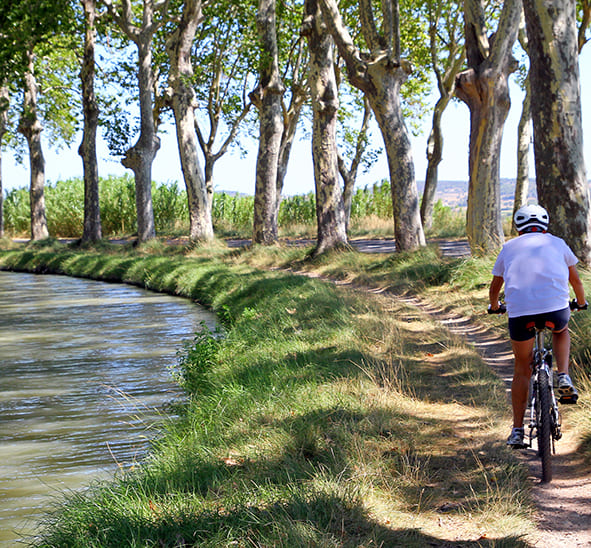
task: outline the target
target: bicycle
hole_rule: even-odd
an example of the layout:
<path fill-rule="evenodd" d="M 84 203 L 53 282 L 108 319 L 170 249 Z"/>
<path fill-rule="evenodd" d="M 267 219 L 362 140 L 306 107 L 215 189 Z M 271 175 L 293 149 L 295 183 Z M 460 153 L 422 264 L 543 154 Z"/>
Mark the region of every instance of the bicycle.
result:
<path fill-rule="evenodd" d="M 554 390 L 552 359 L 552 350 L 545 347 L 545 328 L 554 328 L 553 324 L 546 322 L 541 324 L 531 324 L 535 329 L 535 340 L 533 352 L 532 372 L 530 383 L 528 399 L 529 419 L 529 443 L 522 448 L 533 448 L 533 440 L 537 438 L 538 455 L 541 460 L 542 469 L 541 478 L 542 483 L 549 483 L 552 479 L 552 456 L 555 452 L 555 442 L 562 438 L 561 423 L 561 417 L 558 406 L 558 401 L 563 404 L 575 404 L 578 396 L 562 397 L 557 401 Z M 571 310 L 587 310 L 587 303 L 581 307 L 574 299 L 569 304 Z M 502 314 L 506 312 L 506 308 L 503 303 L 497 310 L 493 311 L 489 308 L 488 312 L 492 314 Z"/>

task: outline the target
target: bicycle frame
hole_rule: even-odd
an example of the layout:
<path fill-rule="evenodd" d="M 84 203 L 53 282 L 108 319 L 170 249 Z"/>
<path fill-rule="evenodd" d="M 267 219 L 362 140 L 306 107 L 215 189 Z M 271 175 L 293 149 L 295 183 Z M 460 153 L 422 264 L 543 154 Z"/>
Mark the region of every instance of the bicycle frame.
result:
<path fill-rule="evenodd" d="M 551 454 L 555 454 L 555 441 L 561 438 L 561 420 L 557 402 L 553 388 L 552 351 L 545 348 L 545 328 L 536 328 L 534 355 L 532 366 L 532 375 L 530 383 L 529 406 L 529 448 L 536 437 L 538 444 L 538 452 L 542 462 L 542 482 L 550 482 L 552 475 L 551 464 Z"/>

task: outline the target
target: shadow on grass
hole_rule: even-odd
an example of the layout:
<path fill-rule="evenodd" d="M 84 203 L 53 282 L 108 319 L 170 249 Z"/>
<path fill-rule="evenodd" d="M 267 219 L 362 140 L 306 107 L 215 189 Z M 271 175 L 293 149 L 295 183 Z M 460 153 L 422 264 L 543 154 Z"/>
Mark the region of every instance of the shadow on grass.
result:
<path fill-rule="evenodd" d="M 159 546 L 173 547 L 198 546 L 202 548 L 236 546 L 271 547 L 280 548 L 331 547 L 350 548 L 362 546 L 418 548 L 430 547 L 439 548 L 479 548 L 526 547 L 526 543 L 514 536 L 498 539 L 481 538 L 473 541 L 456 541 L 444 540 L 424 533 L 414 528 L 385 527 L 374 521 L 359 505 L 348 503 L 340 499 L 319 493 L 306 498 L 296 497 L 282 503 L 274 503 L 265 508 L 243 505 L 230 509 L 221 509 L 194 515 L 159 515 L 155 504 L 152 519 L 113 519 L 103 523 L 93 523 L 89 529 L 88 539 L 95 546 L 119 548 L 118 540 L 112 541 L 108 535 L 100 535 L 99 530 L 134 531 L 136 542 L 160 540 Z"/>

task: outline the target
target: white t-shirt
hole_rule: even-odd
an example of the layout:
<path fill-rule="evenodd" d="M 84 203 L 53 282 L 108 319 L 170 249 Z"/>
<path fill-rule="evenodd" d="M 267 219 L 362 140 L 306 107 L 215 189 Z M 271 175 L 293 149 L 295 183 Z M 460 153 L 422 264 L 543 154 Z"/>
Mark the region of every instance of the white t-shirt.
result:
<path fill-rule="evenodd" d="M 509 317 L 517 317 L 561 310 L 569 305 L 569 267 L 574 265 L 579 261 L 564 240 L 547 233 L 525 233 L 507 242 L 499 254 L 492 271 L 492 275 L 503 277 L 505 285 L 505 301 Z"/>

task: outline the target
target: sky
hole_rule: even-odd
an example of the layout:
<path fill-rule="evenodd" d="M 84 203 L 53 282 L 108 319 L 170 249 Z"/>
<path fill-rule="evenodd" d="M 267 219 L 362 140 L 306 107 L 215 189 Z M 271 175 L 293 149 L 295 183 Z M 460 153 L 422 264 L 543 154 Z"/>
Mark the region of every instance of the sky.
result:
<path fill-rule="evenodd" d="M 454 181 L 467 181 L 468 172 L 469 109 L 460 101 L 452 101 L 443 115 L 442 125 L 444 137 L 443 160 L 439 168 L 439 180 Z M 241 157 L 238 151 L 230 151 L 217 162 L 214 173 L 214 186 L 216 191 L 233 191 L 254 195 L 257 144 L 253 139 L 246 157 Z M 314 190 L 314 185 L 310 139 L 303 140 L 296 135 L 284 188 L 284 195 L 303 194 Z M 501 157 L 501 178 L 515 179 L 517 158 L 516 148 L 517 132 L 523 93 L 514 82 L 511 86 L 511 108 L 504 130 Z M 180 187 L 184 187 L 173 125 L 169 126 L 167 134 L 161 135 L 162 144 L 153 164 L 153 179 L 159 183 L 178 182 Z M 82 176 L 82 162 L 77 153 L 79 139 L 70 149 L 54 150 L 45 141 L 46 179 L 48 184 L 69 178 Z M 580 59 L 580 64 L 584 149 L 588 178 L 591 179 L 591 45 L 584 47 Z M 4 150 L 2 156 L 2 168 L 3 186 L 6 191 L 16 187 L 27 187 L 29 183 L 28 165 L 17 165 L 9 150 Z M 423 119 L 422 134 L 411 137 L 416 178 L 419 182 L 424 180 L 427 162 L 425 153 L 431 122 L 431 113 L 427 112 Z M 131 172 L 123 167 L 118 159 L 110 156 L 103 142 L 99 147 L 99 176 L 118 175 Z M 358 175 L 357 186 L 362 187 L 389 178 L 385 153 L 383 152 L 368 173 Z M 373 146 L 383 149 L 381 135 L 375 126 L 372 132 Z M 530 176 L 534 176 L 533 150 L 530 154 Z"/>

